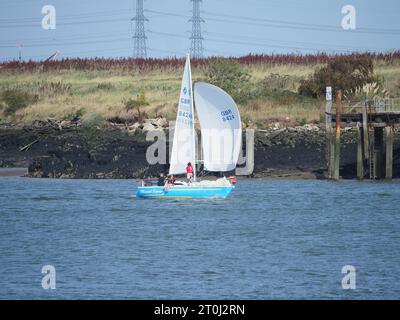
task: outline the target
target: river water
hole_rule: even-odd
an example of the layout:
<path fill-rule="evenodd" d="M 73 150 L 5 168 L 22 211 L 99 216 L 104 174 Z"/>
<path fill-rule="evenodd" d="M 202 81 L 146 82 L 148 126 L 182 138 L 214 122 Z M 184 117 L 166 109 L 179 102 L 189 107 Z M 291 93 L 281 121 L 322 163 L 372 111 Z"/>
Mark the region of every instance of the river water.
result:
<path fill-rule="evenodd" d="M 134 198 L 135 182 L 127 180 L 57 180 L 1 177 L 0 185 L 0 298 L 35 299 L 285 299 L 400 299 L 400 186 L 399 182 L 379 182 L 296 180 L 241 180 L 230 197 L 224 200 L 143 200 Z M 42 267 L 46 265 L 55 266 L 55 289 L 42 289 Z M 342 267 L 349 264 L 356 269 L 350 281 L 356 289 L 342 289 Z"/>

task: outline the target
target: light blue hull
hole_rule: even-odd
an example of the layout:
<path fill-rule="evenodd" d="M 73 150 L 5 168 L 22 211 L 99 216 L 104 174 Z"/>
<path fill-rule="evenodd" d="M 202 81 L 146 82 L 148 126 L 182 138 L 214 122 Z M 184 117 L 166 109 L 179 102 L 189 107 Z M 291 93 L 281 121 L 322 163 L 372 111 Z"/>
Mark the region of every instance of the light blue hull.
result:
<path fill-rule="evenodd" d="M 167 190 L 163 187 L 159 186 L 147 186 L 145 187 L 139 186 L 136 193 L 136 197 L 141 198 L 226 198 L 234 188 L 234 186 L 170 186 Z"/>

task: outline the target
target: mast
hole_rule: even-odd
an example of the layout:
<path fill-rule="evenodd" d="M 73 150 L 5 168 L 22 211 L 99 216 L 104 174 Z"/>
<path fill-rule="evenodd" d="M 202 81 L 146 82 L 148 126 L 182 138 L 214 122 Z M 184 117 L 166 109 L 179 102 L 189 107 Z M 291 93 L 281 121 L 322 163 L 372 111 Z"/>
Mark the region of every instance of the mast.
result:
<path fill-rule="evenodd" d="M 190 89 L 191 103 L 192 123 L 192 128 L 193 132 L 192 137 L 193 153 L 192 157 L 193 175 L 193 181 L 196 181 L 196 140 L 195 136 L 196 134 L 195 127 L 195 123 L 194 116 L 195 118 L 194 107 L 194 95 L 192 82 L 192 78 L 190 60 L 190 54 L 187 54 L 187 58 L 189 67 L 189 75 Z"/>

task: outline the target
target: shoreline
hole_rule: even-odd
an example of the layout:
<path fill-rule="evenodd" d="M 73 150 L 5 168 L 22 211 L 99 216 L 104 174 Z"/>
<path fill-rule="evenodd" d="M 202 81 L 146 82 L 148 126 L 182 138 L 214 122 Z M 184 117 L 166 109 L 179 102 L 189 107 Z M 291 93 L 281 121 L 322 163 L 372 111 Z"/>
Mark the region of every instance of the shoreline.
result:
<path fill-rule="evenodd" d="M 258 177 L 238 176 L 235 177 L 240 181 L 289 181 L 307 181 L 314 180 L 329 181 L 336 182 L 324 177 L 320 178 L 308 176 L 294 176 L 262 176 Z M 0 169 L 0 178 L 7 178 L 11 177 L 16 178 L 41 179 L 50 180 L 100 180 L 104 181 L 109 180 L 141 180 L 138 178 L 106 178 L 102 179 L 92 178 L 53 178 L 45 177 L 45 178 L 26 175 L 13 174 L 13 172 L 10 174 L 2 174 Z M 354 181 L 356 180 L 360 182 L 372 182 L 379 183 L 377 182 L 388 183 L 396 183 L 400 182 L 400 178 L 393 178 L 390 180 L 384 179 L 376 180 L 366 179 L 360 180 L 356 178 L 346 178 L 340 177 L 339 181 Z M 6 168 L 9 169 L 15 169 L 13 168 Z"/>
<path fill-rule="evenodd" d="M 22 177 L 27 175 L 28 173 L 28 168 L 14 167 L 5 167 L 7 168 L 0 167 L 0 177 L 6 177 L 13 176 L 13 177 L 17 176 Z"/>
<path fill-rule="evenodd" d="M 145 132 L 141 131 L 133 133 L 120 128 L 88 128 L 80 127 L 60 130 L 54 127 L 34 127 L 6 128 L 2 127 L 0 131 L 0 176 L 20 175 L 39 178 L 84 179 L 135 179 L 157 177 L 161 171 L 167 173 L 169 165 L 163 164 L 149 165 L 146 159 L 147 148 L 155 142 L 146 140 Z M 277 130 L 255 130 L 254 143 L 254 172 L 249 176 L 238 176 L 239 179 L 265 179 L 298 180 L 325 179 L 326 169 L 325 145 L 326 141 L 324 126 L 306 125 L 302 127 L 281 128 Z M 343 179 L 356 178 L 356 132 L 352 130 L 342 130 L 340 174 Z M 400 178 L 400 135 L 396 132 L 394 146 L 393 178 Z M 218 174 L 203 173 L 198 176 L 212 178 Z M 225 176 L 234 175 L 234 172 L 227 172 Z"/>

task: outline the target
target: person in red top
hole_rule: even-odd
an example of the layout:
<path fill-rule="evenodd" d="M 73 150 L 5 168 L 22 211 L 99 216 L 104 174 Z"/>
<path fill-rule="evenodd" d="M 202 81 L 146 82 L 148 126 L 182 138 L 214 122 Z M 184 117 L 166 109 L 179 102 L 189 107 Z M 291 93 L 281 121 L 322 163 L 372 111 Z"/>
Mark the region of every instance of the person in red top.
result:
<path fill-rule="evenodd" d="M 187 175 L 188 183 L 191 183 L 193 178 L 193 168 L 190 162 L 187 164 L 186 171 Z"/>

